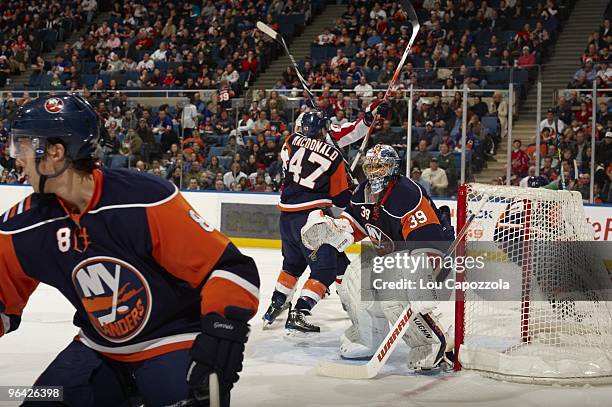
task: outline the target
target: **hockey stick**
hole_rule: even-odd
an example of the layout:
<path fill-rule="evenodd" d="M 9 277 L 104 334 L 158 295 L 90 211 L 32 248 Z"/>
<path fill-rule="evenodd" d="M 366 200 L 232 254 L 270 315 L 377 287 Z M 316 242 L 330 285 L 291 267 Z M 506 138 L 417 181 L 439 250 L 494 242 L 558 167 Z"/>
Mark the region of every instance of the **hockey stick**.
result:
<path fill-rule="evenodd" d="M 369 379 L 375 377 L 380 371 L 397 345 L 397 344 L 406 332 L 409 325 L 409 321 L 413 313 L 412 309 L 409 305 L 403 312 L 401 316 L 387 335 L 377 350 L 375 356 L 370 359 L 366 364 L 360 365 L 355 365 L 343 363 L 327 362 L 320 363 L 317 367 L 317 372 L 319 375 L 347 379 Z"/>
<path fill-rule="evenodd" d="M 299 70 L 298 65 L 295 59 L 291 53 L 282 35 L 263 22 L 259 21 L 256 24 L 257 29 L 258 29 L 282 45 L 285 51 L 292 63 L 303 88 L 308 94 L 312 104 L 312 108 L 316 108 L 314 99 L 314 95 L 308 86 L 307 82 Z"/>
<path fill-rule="evenodd" d="M 303 88 L 308 94 L 313 109 L 317 109 L 315 101 L 314 95 L 308 86 L 307 82 L 300 71 L 297 63 L 290 51 L 282 35 L 263 22 L 259 21 L 255 24 L 258 29 L 282 45 L 291 62 Z M 349 164 L 341 149 L 334 138 L 330 135 L 328 138 L 336 149 L 340 152 L 346 167 L 350 182 L 354 184 L 356 181 L 352 174 L 353 170 Z M 316 253 L 312 254 L 316 256 Z"/>
<path fill-rule="evenodd" d="M 388 97 L 399 77 L 404 64 L 408 56 L 411 52 L 411 48 L 420 28 L 417 15 L 411 3 L 407 0 L 402 0 L 400 3 L 407 15 L 412 25 L 412 30 L 411 37 L 403 54 L 392 78 L 389 82 L 387 90 L 382 100 L 387 101 Z M 351 172 L 354 171 L 360 158 L 362 156 L 373 131 L 375 124 L 378 118 L 377 114 L 370 126 L 366 135 L 350 167 Z M 407 146 L 408 154 L 410 150 L 410 146 Z"/>
<path fill-rule="evenodd" d="M 394 350 L 398 343 L 398 339 L 402 338 L 408 328 L 410 318 L 413 312 L 409 304 L 404 310 L 376 351 L 375 356 L 370 359 L 366 364 L 360 365 L 354 365 L 345 363 L 329 362 L 322 362 L 317 367 L 317 372 L 319 375 L 339 378 L 352 379 L 369 379 L 375 377 L 381 370 L 390 355 Z M 485 195 L 482 200 L 478 209 L 471 214 L 470 217 L 442 258 L 445 258 L 453 253 L 458 245 L 463 239 L 469 227 L 473 221 L 489 199 L 489 195 Z M 443 281 L 451 270 L 445 269 L 442 275 L 433 271 L 437 281 Z"/>

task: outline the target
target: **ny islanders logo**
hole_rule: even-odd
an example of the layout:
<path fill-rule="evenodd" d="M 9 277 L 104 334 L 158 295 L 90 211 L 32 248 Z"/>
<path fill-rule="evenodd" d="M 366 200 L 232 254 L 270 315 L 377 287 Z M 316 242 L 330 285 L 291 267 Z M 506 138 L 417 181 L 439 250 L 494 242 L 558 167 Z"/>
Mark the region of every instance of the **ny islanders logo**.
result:
<path fill-rule="evenodd" d="M 376 250 L 379 255 L 385 255 L 394 251 L 394 243 L 390 237 L 386 234 L 378 227 L 368 223 L 366 226 L 366 230 L 370 239 Z"/>
<path fill-rule="evenodd" d="M 47 112 L 52 113 L 58 113 L 62 111 L 64 107 L 64 102 L 59 98 L 50 98 L 45 102 L 44 107 Z"/>
<path fill-rule="evenodd" d="M 126 262 L 112 257 L 94 257 L 84 261 L 75 267 L 72 273 L 73 283 L 92 324 L 100 335 L 111 342 L 118 343 L 128 341 L 140 333 L 145 326 L 149 318 L 152 306 L 151 290 L 143 275 L 135 268 Z"/>

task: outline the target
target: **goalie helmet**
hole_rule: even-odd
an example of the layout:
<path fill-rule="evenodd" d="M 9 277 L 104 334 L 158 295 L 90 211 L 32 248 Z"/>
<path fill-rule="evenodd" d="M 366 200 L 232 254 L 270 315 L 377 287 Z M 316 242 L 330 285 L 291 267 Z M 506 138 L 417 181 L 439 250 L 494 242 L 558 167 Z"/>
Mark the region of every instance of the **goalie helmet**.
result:
<path fill-rule="evenodd" d="M 390 181 L 399 176 L 400 170 L 400 159 L 394 148 L 388 145 L 379 144 L 367 151 L 364 162 L 362 167 L 365 175 L 368 181 L 369 192 L 372 194 L 378 194 L 386 188 Z"/>
<path fill-rule="evenodd" d="M 323 136 L 322 129 L 327 130 L 328 120 L 323 113 L 319 111 L 314 110 L 304 113 L 304 114 L 299 125 L 301 129 L 300 133 L 307 137 L 313 138 L 317 138 Z M 298 124 L 296 120 L 296 127 Z"/>

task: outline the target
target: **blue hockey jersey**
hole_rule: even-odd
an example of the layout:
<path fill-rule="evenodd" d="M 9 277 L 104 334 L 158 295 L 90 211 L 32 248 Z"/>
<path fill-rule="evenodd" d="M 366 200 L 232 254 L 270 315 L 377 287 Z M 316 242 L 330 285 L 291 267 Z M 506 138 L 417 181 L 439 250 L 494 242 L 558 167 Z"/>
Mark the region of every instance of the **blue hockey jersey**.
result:
<path fill-rule="evenodd" d="M 30 195 L 0 217 L 0 336 L 18 328 L 24 306 L 40 281 L 55 287 L 76 307 L 74 322 L 80 329 L 77 340 L 113 359 L 126 362 L 139 361 L 177 350 L 190 348 L 200 329 L 200 316 L 213 312 L 223 315 L 229 305 L 244 308 L 255 314 L 258 306 L 259 278 L 253 259 L 241 254 L 227 238 L 208 224 L 185 200 L 175 186 L 164 180 L 131 170 L 94 170 L 95 192 L 84 213 L 74 214 L 55 196 Z"/>
<path fill-rule="evenodd" d="M 282 153 L 286 173 L 281 192 L 279 207 L 283 212 L 307 211 L 315 208 L 335 206 L 345 208 L 351 196 L 349 179 L 344 160 L 340 151 L 332 145 L 322 141 L 295 133 L 286 139 Z"/>
<path fill-rule="evenodd" d="M 448 239 L 440 223 L 440 214 L 434 203 L 423 188 L 407 177 L 400 176 L 397 181 L 389 185 L 382 201 L 377 204 L 366 202 L 364 190 L 368 182 L 360 183 L 353 193 L 348 206 L 342 215 L 350 221 L 353 228 L 355 241 L 359 241 L 368 236 L 376 247 L 386 253 L 408 248 L 412 249 L 421 247 L 434 248 L 443 253 L 449 245 Z M 405 245 L 401 242 L 410 242 Z"/>

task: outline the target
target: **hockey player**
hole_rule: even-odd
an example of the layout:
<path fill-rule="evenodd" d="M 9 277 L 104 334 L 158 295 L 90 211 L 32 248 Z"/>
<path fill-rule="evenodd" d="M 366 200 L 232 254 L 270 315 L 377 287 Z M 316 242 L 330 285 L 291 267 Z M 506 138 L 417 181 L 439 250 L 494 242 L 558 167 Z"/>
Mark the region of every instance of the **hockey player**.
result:
<path fill-rule="evenodd" d="M 81 329 L 78 334 L 36 380 L 35 386 L 62 386 L 65 406 L 121 406 L 136 392 L 144 404 L 153 406 L 202 402 L 208 405 L 211 373 L 217 373 L 221 395 L 221 405 L 229 406 L 230 390 L 238 379 L 249 330 L 248 320 L 255 314 L 258 306 L 259 276 L 253 260 L 243 254 L 223 235 L 208 224 L 186 201 L 174 185 L 155 177 L 126 170 L 98 169 L 91 157 L 99 136 L 99 117 L 87 101 L 77 95 L 38 98 L 25 104 L 14 117 L 10 145 L 11 154 L 23 165 L 35 192 L 0 217 L 0 336 L 16 330 L 29 297 L 41 281 L 55 287 L 75 306 L 74 324 Z"/>
<path fill-rule="evenodd" d="M 271 303 L 263 317 L 264 327 L 272 324 L 283 311 L 290 308 L 297 281 L 304 271 L 307 265 L 311 267 L 311 278 L 305 283 L 295 307 L 289 314 L 285 328 L 290 332 L 312 333 L 321 331 L 319 327 L 308 322 L 306 318 L 314 306 L 324 295 L 337 276 L 341 277 L 349 263 L 348 259 L 344 253 L 340 254 L 330 246 L 322 249 L 315 257 L 302 245 L 299 234 L 307 218 L 308 212 L 315 208 L 345 207 L 350 197 L 351 178 L 341 152 L 333 145 L 335 139 L 340 146 L 345 146 L 365 136 L 376 115 L 385 117 L 389 109 L 385 101 L 372 103 L 366 110 L 364 118 L 342 126 L 329 126 L 328 121 L 321 113 L 315 110 L 301 114 L 295 122 L 296 132 L 286 140 L 282 152 L 286 175 L 281 194 L 281 208 L 280 227 L 282 243 L 283 265 L 276 284 Z"/>
<path fill-rule="evenodd" d="M 408 178 L 399 175 L 400 164 L 398 155 L 392 147 L 378 144 L 367 152 L 363 168 L 367 180 L 358 186 L 351 197 L 350 203 L 339 219 L 333 219 L 319 211 L 311 212 L 307 224 L 302 231 L 302 239 L 306 247 L 315 250 L 322 244 L 329 244 L 341 251 L 353 242 L 369 237 L 381 255 L 411 247 L 410 255 L 442 256 L 454 237 L 451 226 L 446 222 L 440 223 L 441 214 L 423 188 Z M 411 300 L 407 291 L 406 298 L 381 302 L 367 302 L 361 300 L 360 267 L 350 267 L 338 292 L 353 324 L 342 337 L 341 356 L 350 359 L 368 358 L 372 356 L 389 329 L 389 321 L 394 324 Z M 409 366 L 413 368 L 429 369 L 438 366 L 450 357 L 448 353 L 452 345 L 433 312 L 436 302 L 411 303 L 414 312 L 405 338 L 410 347 L 408 359 Z M 423 262 L 419 275 L 426 275 L 434 270 L 425 269 L 432 263 Z"/>
<path fill-rule="evenodd" d="M 338 269 L 345 269 L 349 262 L 345 255 L 339 257 L 336 250 L 329 245 L 322 247 L 316 257 L 311 257 L 310 252 L 301 244 L 300 231 L 312 209 L 319 208 L 328 208 L 332 206 L 345 207 L 350 197 L 350 185 L 346 166 L 340 151 L 325 141 L 327 135 L 328 121 L 318 110 L 304 113 L 301 123 L 300 133 L 294 133 L 286 139 L 282 152 L 286 170 L 279 206 L 281 211 L 280 221 L 283 261 L 282 270 L 278 278 L 271 304 L 264 316 L 264 322 L 271 324 L 285 308 L 290 310 L 285 327 L 289 333 L 297 333 L 306 334 L 320 331 L 319 327 L 308 322 L 306 318 L 316 304 L 324 295 L 327 288 L 334 282 Z M 308 265 L 312 273 L 304 285 L 294 308 L 290 309 L 292 297 L 298 280 Z"/>

